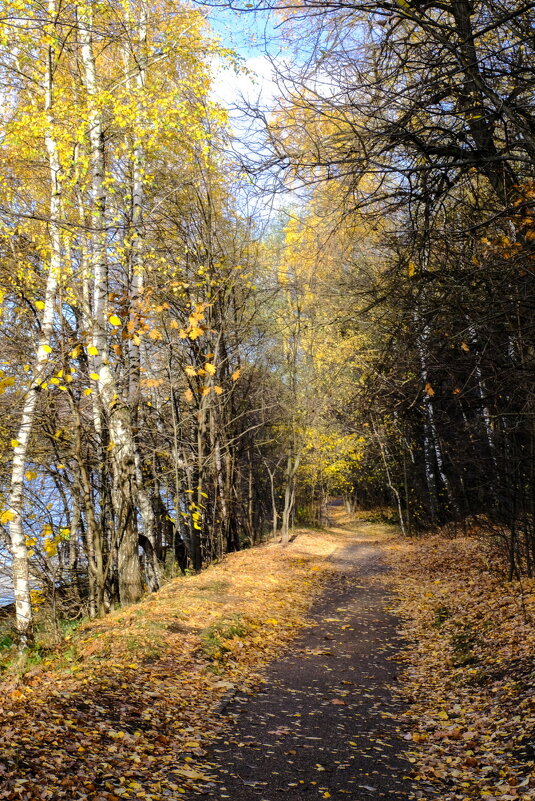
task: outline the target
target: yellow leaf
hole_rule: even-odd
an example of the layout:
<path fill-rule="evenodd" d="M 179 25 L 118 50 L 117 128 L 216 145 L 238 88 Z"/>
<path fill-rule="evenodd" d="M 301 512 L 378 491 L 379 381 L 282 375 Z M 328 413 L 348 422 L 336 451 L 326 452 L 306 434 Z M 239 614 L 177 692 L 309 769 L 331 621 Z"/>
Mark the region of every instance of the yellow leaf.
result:
<path fill-rule="evenodd" d="M 435 395 L 435 392 L 433 388 L 430 383 L 426 383 L 425 387 L 425 391 L 427 395 L 431 397 Z"/>
<path fill-rule="evenodd" d="M 157 329 L 151 329 L 149 332 L 149 337 L 153 340 L 159 340 L 163 338 L 161 332 Z"/>
<path fill-rule="evenodd" d="M 210 375 L 214 375 L 216 372 L 216 366 L 211 363 L 206 363 L 204 366 L 205 371 Z"/>
<path fill-rule="evenodd" d="M 203 329 L 199 327 L 195 326 L 194 326 L 192 327 L 191 327 L 188 335 L 191 340 L 194 340 L 203 334 Z"/>
<path fill-rule="evenodd" d="M 33 471 L 28 470 L 25 474 L 26 479 L 29 481 L 35 480 L 37 476 L 37 473 Z"/>
<path fill-rule="evenodd" d="M 36 308 L 40 310 L 43 310 L 45 307 L 45 303 L 42 301 L 36 301 L 35 304 Z"/>
<path fill-rule="evenodd" d="M 203 386 L 201 390 L 201 395 L 205 397 L 206 396 L 210 394 L 211 388 L 208 386 Z"/>
<path fill-rule="evenodd" d="M 109 323 L 113 326 L 120 326 L 121 322 L 120 318 L 116 315 L 111 315 L 109 318 Z"/>
<path fill-rule="evenodd" d="M 185 399 L 189 402 L 192 402 L 194 398 L 193 393 L 191 389 L 187 389 L 185 393 L 184 394 Z"/>
<path fill-rule="evenodd" d="M 94 380 L 94 381 L 98 381 L 100 377 L 101 376 L 97 373 L 93 372 L 90 374 L 90 378 Z"/>
<path fill-rule="evenodd" d="M 412 277 L 415 273 L 415 271 L 416 267 L 414 262 L 410 261 L 407 268 L 407 273 L 408 277 Z"/>
<path fill-rule="evenodd" d="M 12 448 L 16 448 L 19 444 L 19 441 L 16 439 L 11 439 L 10 443 Z"/>
<path fill-rule="evenodd" d="M 87 353 L 90 355 L 98 355 L 98 349 L 94 346 L 92 345 L 87 348 Z"/>
<path fill-rule="evenodd" d="M 0 523 L 5 524 L 3 523 L 9 522 L 15 519 L 15 515 L 16 516 L 14 512 L 10 510 L 4 510 L 0 515 Z"/>
<path fill-rule="evenodd" d="M 214 391 L 217 395 L 221 395 L 224 391 L 222 387 L 218 385 L 215 385 L 214 387 Z"/>
<path fill-rule="evenodd" d="M 194 781 L 209 781 L 211 778 L 195 770 L 186 766 L 177 768 L 173 771 L 186 778 L 190 779 Z"/>
<path fill-rule="evenodd" d="M 50 379 L 49 383 L 53 385 L 58 385 L 60 382 L 61 381 L 57 378 L 55 377 Z"/>
<path fill-rule="evenodd" d="M 194 376 L 196 375 L 196 371 L 195 367 L 191 366 L 187 366 L 186 365 L 185 370 L 186 375 L 190 376 Z"/>
<path fill-rule="evenodd" d="M 463 342 L 461 345 L 461 349 L 465 352 L 469 352 L 470 351 L 470 347 L 465 343 Z"/>
<path fill-rule="evenodd" d="M 43 352 L 47 353 L 48 354 L 52 352 L 52 349 L 50 345 L 43 345 L 42 348 Z"/>
<path fill-rule="evenodd" d="M 92 391 L 92 389 L 90 388 L 86 388 L 85 390 L 84 388 L 83 394 L 86 396 L 91 395 Z"/>
<path fill-rule="evenodd" d="M 241 369 L 237 369 L 232 373 L 231 377 L 233 381 L 237 381 L 239 378 L 241 374 Z"/>

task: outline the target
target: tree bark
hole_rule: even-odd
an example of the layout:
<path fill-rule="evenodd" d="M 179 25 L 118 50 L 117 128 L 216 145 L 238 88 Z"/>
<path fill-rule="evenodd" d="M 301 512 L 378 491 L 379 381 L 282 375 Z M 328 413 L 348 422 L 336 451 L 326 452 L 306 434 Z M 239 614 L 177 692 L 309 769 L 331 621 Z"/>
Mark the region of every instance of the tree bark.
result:
<path fill-rule="evenodd" d="M 38 395 L 47 372 L 54 322 L 57 287 L 62 265 L 60 220 L 62 191 L 61 182 L 61 170 L 57 142 L 54 135 L 54 74 L 56 63 L 55 46 L 49 43 L 46 55 L 46 64 L 43 84 L 46 121 L 45 139 L 50 175 L 50 219 L 49 224 L 50 246 L 50 258 L 36 359 L 31 383 L 23 403 L 22 413 L 13 454 L 9 501 L 9 510 L 12 515 L 9 529 L 11 545 L 17 630 L 21 649 L 26 647 L 32 639 L 32 614 L 30 594 L 28 555 L 22 521 L 23 512 L 24 478 L 26 459 L 35 416 Z M 50 0 L 48 7 L 49 20 L 53 23 L 56 15 L 55 0 Z"/>
<path fill-rule="evenodd" d="M 94 359 L 98 370 L 96 387 L 108 420 L 114 485 L 112 495 L 117 533 L 119 595 L 122 603 L 137 601 L 142 595 L 142 588 L 136 519 L 136 506 L 135 455 L 130 411 L 127 404 L 121 401 L 109 362 L 107 334 L 108 300 L 108 279 L 105 224 L 106 192 L 104 182 L 105 158 L 105 147 L 103 127 L 98 101 L 97 75 L 92 43 L 92 17 L 89 9 L 85 8 L 80 14 L 80 33 L 82 60 L 88 98 L 92 177 L 92 202 L 93 206 L 91 239 L 94 277 L 92 330 L 92 346 L 98 352 Z"/>

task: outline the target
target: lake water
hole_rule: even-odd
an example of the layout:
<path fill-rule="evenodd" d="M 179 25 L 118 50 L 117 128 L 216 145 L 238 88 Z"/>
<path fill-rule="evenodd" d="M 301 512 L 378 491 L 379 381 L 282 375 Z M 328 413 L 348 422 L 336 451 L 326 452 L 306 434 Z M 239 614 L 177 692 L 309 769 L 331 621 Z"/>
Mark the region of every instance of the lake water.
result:
<path fill-rule="evenodd" d="M 0 607 L 8 604 L 13 602 L 13 592 L 12 581 L 11 577 L 8 572 L 4 572 L 0 567 Z"/>

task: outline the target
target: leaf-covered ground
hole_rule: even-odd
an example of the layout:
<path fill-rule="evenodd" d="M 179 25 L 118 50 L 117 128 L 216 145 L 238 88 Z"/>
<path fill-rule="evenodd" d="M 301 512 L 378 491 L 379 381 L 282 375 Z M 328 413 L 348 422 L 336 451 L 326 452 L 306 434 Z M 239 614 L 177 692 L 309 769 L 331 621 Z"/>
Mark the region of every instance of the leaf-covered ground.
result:
<path fill-rule="evenodd" d="M 238 694 L 224 709 L 229 722 L 218 739 L 207 750 L 214 782 L 203 787 L 203 797 L 220 801 L 276 801 L 280 799 L 353 799 L 357 801 L 403 801 L 436 798 L 431 787 L 410 781 L 411 766 L 406 757 L 408 745 L 401 737 L 400 722 L 405 706 L 395 692 L 399 667 L 397 660 L 402 643 L 397 632 L 400 620 L 386 608 L 392 595 L 374 579 L 385 571 L 381 545 L 392 533 L 392 527 L 363 523 L 354 527 L 353 542 L 335 553 L 332 562 L 336 570 L 310 610 L 311 625 L 301 632 L 286 653 L 274 660 L 265 672 L 263 686 L 252 696 Z M 185 798 L 190 801 L 196 797 L 188 793 Z"/>
<path fill-rule="evenodd" d="M 0 687 L 3 703 L 0 712 L 0 796 L 1 800 L 93 799 L 97 801 L 137 798 L 157 800 L 177 797 L 207 778 L 210 769 L 203 760 L 205 744 L 216 735 L 221 719 L 216 710 L 225 697 L 237 690 L 247 694 L 258 680 L 257 670 L 276 655 L 304 623 L 309 605 L 330 568 L 326 558 L 344 542 L 344 534 L 303 532 L 285 549 L 274 543 L 232 555 L 197 576 L 176 579 L 142 602 L 82 626 L 61 649 L 39 665 L 22 673 L 10 672 Z"/>
<path fill-rule="evenodd" d="M 152 801 L 188 796 L 199 787 L 221 787 L 217 762 L 210 757 L 210 743 L 220 742 L 222 718 L 218 711 L 236 693 L 240 705 L 262 681 L 262 669 L 280 655 L 305 623 L 310 605 L 334 570 L 330 555 L 353 539 L 351 522 L 338 514 L 340 528 L 327 532 L 302 532 L 286 550 L 274 543 L 233 555 L 197 576 L 176 579 L 142 602 L 80 627 L 60 648 L 37 665 L 7 671 L 0 686 L 0 801 L 148 799 Z M 374 578 L 398 593 L 394 611 L 402 616 L 407 647 L 402 692 L 409 703 L 402 728 L 416 781 L 416 797 L 433 798 L 433 785 L 441 801 L 527 801 L 535 798 L 535 703 L 534 699 L 535 581 L 507 584 L 480 539 L 429 537 L 417 541 L 393 540 L 380 543 L 393 568 L 390 575 Z M 356 755 L 347 759 L 348 769 L 376 750 L 364 719 L 362 739 L 347 740 Z M 352 706 L 343 681 L 333 701 L 325 695 L 320 708 L 344 710 Z M 343 784 L 310 781 L 310 788 L 326 798 L 342 793 Z M 323 621 L 343 638 L 353 626 L 337 614 Z M 328 672 L 330 647 L 304 655 L 318 658 Z M 280 720 L 268 733 L 283 740 L 290 735 Z M 290 794 L 305 785 L 285 775 L 285 791 Z M 354 786 L 373 795 L 372 788 L 355 773 Z"/>
<path fill-rule="evenodd" d="M 506 583 L 485 543 L 475 538 L 458 538 L 449 540 L 435 536 L 415 541 L 398 541 L 389 548 L 389 560 L 394 569 L 389 579 L 395 586 L 399 599 L 396 610 L 405 619 L 404 632 L 410 646 L 406 653 L 404 692 L 411 704 L 408 714 L 406 739 L 411 743 L 411 758 L 421 782 L 436 784 L 444 801 L 466 801 L 474 799 L 489 801 L 527 801 L 535 798 L 535 581 Z"/>

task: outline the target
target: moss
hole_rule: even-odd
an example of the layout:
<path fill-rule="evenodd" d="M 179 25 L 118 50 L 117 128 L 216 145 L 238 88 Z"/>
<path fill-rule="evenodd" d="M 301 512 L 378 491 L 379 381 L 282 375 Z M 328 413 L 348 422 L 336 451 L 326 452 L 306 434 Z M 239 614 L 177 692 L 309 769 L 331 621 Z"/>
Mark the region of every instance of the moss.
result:
<path fill-rule="evenodd" d="M 218 622 L 204 629 L 200 635 L 202 646 L 202 650 L 208 659 L 214 661 L 230 651 L 227 643 L 236 638 L 243 637 L 249 630 L 249 626 L 240 615 L 234 615 Z"/>

